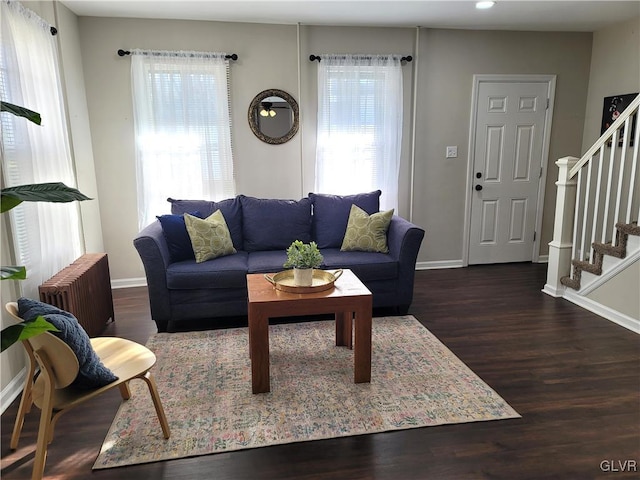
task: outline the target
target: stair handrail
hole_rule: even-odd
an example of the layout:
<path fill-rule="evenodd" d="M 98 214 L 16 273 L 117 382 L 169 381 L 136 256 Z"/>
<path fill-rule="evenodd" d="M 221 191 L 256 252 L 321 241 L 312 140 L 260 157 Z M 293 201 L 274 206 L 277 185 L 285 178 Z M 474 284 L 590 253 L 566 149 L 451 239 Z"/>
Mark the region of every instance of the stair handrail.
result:
<path fill-rule="evenodd" d="M 640 107 L 640 93 L 580 159 L 570 156 L 561 158 L 555 162 L 558 167 L 558 174 L 553 239 L 549 244 L 547 279 L 543 291 L 551 296 L 560 297 L 565 296 L 566 286 L 564 279 L 574 280 L 573 260 L 582 261 L 591 259 L 592 244 L 599 241 L 595 235 L 597 212 L 593 215 L 589 203 L 591 188 L 595 193 L 594 199 L 596 210 L 604 212 L 601 220 L 597 220 L 600 227 L 601 243 L 607 243 L 606 234 L 612 230 L 612 242 L 617 232 L 618 214 L 624 175 L 624 168 L 627 152 L 634 142 L 629 175 L 627 207 L 626 224 L 634 223 L 631 214 L 636 212 L 631 207 L 638 192 L 634 186 L 640 143 L 640 123 L 633 128 L 632 116 L 637 115 Z M 600 206 L 598 197 L 603 163 L 605 159 L 604 150 L 610 146 L 609 165 L 607 179 L 608 185 L 604 205 Z M 616 185 L 615 211 L 612 216 L 614 220 L 611 226 L 607 216 L 609 210 L 609 194 L 611 185 Z M 620 160 L 620 167 L 616 184 L 612 175 L 615 158 Z M 592 172 L 591 168 L 597 161 L 599 166 L 595 186 L 591 183 Z M 617 138 L 622 128 L 626 129 L 620 143 Z M 580 228 L 582 241 L 578 247 L 578 232 Z M 591 237 L 587 243 L 587 232 L 591 229 Z M 586 168 L 586 179 L 582 179 L 582 173 Z M 588 222 L 594 222 L 589 229 Z M 581 255 L 576 256 L 578 248 Z M 584 199 L 584 206 L 579 204 Z M 585 252 L 589 253 L 585 259 Z"/>
<path fill-rule="evenodd" d="M 593 156 L 614 134 L 624 123 L 629 117 L 635 113 L 640 104 L 640 93 L 635 98 L 613 123 L 589 149 L 571 169 L 569 173 L 569 178 L 573 178 L 587 162 L 588 163 Z"/>

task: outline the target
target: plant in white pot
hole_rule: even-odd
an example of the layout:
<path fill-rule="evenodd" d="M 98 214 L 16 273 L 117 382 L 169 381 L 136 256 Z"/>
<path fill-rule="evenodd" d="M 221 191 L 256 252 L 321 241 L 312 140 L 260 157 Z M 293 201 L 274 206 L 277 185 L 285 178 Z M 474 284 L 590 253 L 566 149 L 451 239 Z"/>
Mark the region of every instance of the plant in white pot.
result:
<path fill-rule="evenodd" d="M 319 267 L 323 261 L 323 257 L 314 241 L 306 244 L 299 240 L 295 240 L 286 250 L 287 256 L 287 261 L 282 265 L 286 268 L 293 268 L 294 274 L 294 283 L 298 286 L 311 286 L 313 278 L 313 269 Z"/>

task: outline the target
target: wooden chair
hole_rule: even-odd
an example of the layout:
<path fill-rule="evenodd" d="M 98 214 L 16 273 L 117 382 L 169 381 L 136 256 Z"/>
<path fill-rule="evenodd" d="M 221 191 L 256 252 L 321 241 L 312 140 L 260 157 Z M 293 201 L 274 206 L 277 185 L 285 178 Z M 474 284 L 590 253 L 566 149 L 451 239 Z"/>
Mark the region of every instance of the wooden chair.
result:
<path fill-rule="evenodd" d="M 131 397 L 128 381 L 137 378 L 142 379 L 147 383 L 165 439 L 170 437 L 170 430 L 151 370 L 156 361 L 155 354 L 145 347 L 129 340 L 113 337 L 99 337 L 91 339 L 91 344 L 105 366 L 111 370 L 119 379 L 103 387 L 90 390 L 80 390 L 69 386 L 76 377 L 79 370 L 79 364 L 75 354 L 67 344 L 51 333 L 47 332 L 22 341 L 29 357 L 29 369 L 22 395 L 10 445 L 12 451 L 17 448 L 25 416 L 34 404 L 40 408 L 41 412 L 35 457 L 32 475 L 33 480 L 43 478 L 48 444 L 53 440 L 54 427 L 62 414 L 74 407 L 110 389 L 118 387 L 124 401 Z M 17 302 L 6 303 L 6 310 L 19 321 Z M 40 373 L 34 382 L 36 366 L 40 367 Z"/>

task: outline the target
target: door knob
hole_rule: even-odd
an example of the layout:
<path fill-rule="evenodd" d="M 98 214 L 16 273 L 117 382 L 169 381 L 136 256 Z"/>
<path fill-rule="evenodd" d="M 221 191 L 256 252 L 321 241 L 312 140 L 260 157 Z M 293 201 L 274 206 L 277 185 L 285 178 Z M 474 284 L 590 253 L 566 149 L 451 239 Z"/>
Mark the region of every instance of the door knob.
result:
<path fill-rule="evenodd" d="M 476 191 L 481 191 L 483 188 L 483 186 L 481 185 L 476 185 L 475 188 Z"/>

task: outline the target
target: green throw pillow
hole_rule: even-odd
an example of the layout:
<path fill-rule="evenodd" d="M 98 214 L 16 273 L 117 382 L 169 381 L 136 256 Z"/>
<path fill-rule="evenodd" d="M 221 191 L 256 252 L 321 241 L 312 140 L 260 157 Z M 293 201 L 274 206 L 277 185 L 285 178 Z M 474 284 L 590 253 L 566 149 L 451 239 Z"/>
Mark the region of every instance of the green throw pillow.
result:
<path fill-rule="evenodd" d="M 192 245 L 197 264 L 218 257 L 236 253 L 224 216 L 220 210 L 217 210 L 204 220 L 186 213 L 184 215 L 185 223 Z"/>
<path fill-rule="evenodd" d="M 393 209 L 385 212 L 380 212 L 369 215 L 363 210 L 355 205 L 352 205 L 343 242 L 341 247 L 341 251 L 359 251 L 388 253 L 387 238 L 387 233 L 394 211 Z"/>

